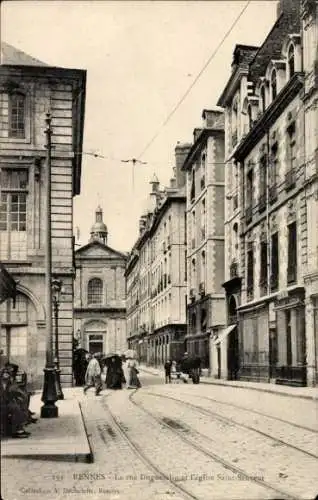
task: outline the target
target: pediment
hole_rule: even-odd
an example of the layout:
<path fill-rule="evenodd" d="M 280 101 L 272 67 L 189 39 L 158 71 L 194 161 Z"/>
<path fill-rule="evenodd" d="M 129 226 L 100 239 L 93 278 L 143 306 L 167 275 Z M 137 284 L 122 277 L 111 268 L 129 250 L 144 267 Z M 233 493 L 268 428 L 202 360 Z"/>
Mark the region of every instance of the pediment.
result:
<path fill-rule="evenodd" d="M 87 258 L 92 259 L 90 258 L 103 259 L 125 259 L 124 254 L 115 250 L 108 246 L 98 242 L 92 242 L 80 248 L 76 252 L 76 257 L 83 259 Z"/>

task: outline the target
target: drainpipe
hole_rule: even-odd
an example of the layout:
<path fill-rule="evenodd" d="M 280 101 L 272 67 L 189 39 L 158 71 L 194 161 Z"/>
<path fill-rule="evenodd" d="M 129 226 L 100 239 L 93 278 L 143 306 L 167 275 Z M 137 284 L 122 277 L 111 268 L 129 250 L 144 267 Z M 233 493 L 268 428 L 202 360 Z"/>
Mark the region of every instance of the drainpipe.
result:
<path fill-rule="evenodd" d="M 266 231 L 267 253 L 267 295 L 271 294 L 270 293 L 271 279 L 271 252 L 270 231 L 269 208 L 269 169 L 271 165 L 270 159 L 270 147 L 269 130 L 267 129 L 266 137 L 267 141 L 267 152 L 266 159 L 267 157 L 266 166 Z M 270 312 L 268 307 L 268 329 L 269 363 L 269 371 L 270 369 L 270 324 L 269 326 Z M 270 372 L 269 377 L 270 379 Z"/>

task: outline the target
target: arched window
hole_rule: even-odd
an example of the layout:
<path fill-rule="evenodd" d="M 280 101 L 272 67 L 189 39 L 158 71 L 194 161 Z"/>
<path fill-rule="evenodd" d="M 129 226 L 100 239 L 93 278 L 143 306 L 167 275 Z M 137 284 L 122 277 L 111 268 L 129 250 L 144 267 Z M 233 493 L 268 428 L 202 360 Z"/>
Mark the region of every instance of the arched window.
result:
<path fill-rule="evenodd" d="M 194 285 L 196 278 L 196 262 L 194 258 L 192 260 L 192 285 Z"/>
<path fill-rule="evenodd" d="M 277 94 L 277 78 L 276 71 L 274 70 L 272 71 L 271 80 L 271 86 L 272 100 L 274 100 L 276 98 Z"/>
<path fill-rule="evenodd" d="M 101 304 L 102 302 L 103 286 L 102 280 L 98 278 L 92 278 L 88 283 L 88 304 Z"/>
<path fill-rule="evenodd" d="M 251 129 L 253 124 L 252 115 L 252 108 L 250 104 L 249 104 L 247 108 L 248 120 L 248 124 L 249 130 Z"/>
<path fill-rule="evenodd" d="M 288 62 L 289 78 L 290 78 L 294 75 L 295 69 L 295 60 L 294 45 L 290 45 L 290 47 L 288 53 Z"/>
<path fill-rule="evenodd" d="M 25 95 L 19 92 L 15 92 L 10 94 L 9 95 L 9 137 L 22 139 L 25 138 L 26 122 L 26 100 Z"/>
<path fill-rule="evenodd" d="M 265 88 L 265 87 L 263 84 L 260 91 L 261 96 L 261 100 L 262 112 L 265 112 L 266 106 Z"/>
<path fill-rule="evenodd" d="M 237 250 L 238 248 L 238 224 L 235 222 L 233 226 L 233 236 L 234 242 L 233 240 L 234 245 L 234 249 Z"/>
<path fill-rule="evenodd" d="M 201 254 L 201 281 L 205 282 L 205 278 L 206 262 L 206 255 L 204 249 Z"/>

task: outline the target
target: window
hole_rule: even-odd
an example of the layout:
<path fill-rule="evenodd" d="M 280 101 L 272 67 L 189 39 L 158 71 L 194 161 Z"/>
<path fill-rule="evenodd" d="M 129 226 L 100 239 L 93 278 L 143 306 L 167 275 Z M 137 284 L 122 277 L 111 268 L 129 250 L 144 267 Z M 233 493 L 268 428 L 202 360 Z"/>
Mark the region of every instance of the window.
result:
<path fill-rule="evenodd" d="M 287 170 L 285 176 L 285 189 L 288 190 L 295 186 L 295 171 L 297 155 L 296 146 L 296 138 L 295 121 L 287 128 L 287 163 L 288 161 Z"/>
<path fill-rule="evenodd" d="M 251 129 L 253 124 L 252 115 L 252 109 L 251 105 L 248 105 L 247 111 L 248 117 L 248 126 L 249 130 Z"/>
<path fill-rule="evenodd" d="M 291 310 L 287 310 L 286 312 L 285 310 L 286 333 L 286 362 L 287 366 L 291 366 L 292 364 L 292 337 L 291 316 Z"/>
<path fill-rule="evenodd" d="M 278 232 L 277 232 L 272 235 L 271 240 L 271 290 L 273 291 L 278 289 L 279 281 L 279 241 Z"/>
<path fill-rule="evenodd" d="M 234 147 L 236 145 L 238 136 L 237 132 L 238 120 L 238 107 L 236 99 L 233 104 L 232 111 L 232 127 L 231 125 L 232 131 L 232 146 Z"/>
<path fill-rule="evenodd" d="M 0 343 L 5 355 L 9 358 L 13 356 L 17 359 L 18 356 L 27 356 L 27 335 L 28 313 L 28 301 L 27 297 L 19 293 L 16 298 L 15 307 L 13 307 L 13 301 L 6 301 L 0 305 L 0 322 L 3 326 L 0 326 Z"/>
<path fill-rule="evenodd" d="M 250 169 L 247 174 L 246 196 L 246 223 L 249 223 L 252 219 L 252 208 L 253 202 L 254 176 L 253 171 L 254 170 Z"/>
<path fill-rule="evenodd" d="M 25 138 L 25 118 L 26 120 L 25 111 L 25 95 L 17 92 L 9 94 L 9 137 L 22 139 Z"/>
<path fill-rule="evenodd" d="M 269 202 L 272 203 L 277 199 L 277 183 L 278 161 L 278 142 L 275 142 L 271 147 L 271 153 L 269 165 Z"/>
<path fill-rule="evenodd" d="M 265 210 L 266 206 L 266 198 L 267 176 L 267 156 L 266 154 L 261 157 L 260 162 L 259 183 L 259 212 L 261 212 Z"/>
<path fill-rule="evenodd" d="M 98 278 L 94 278 L 89 281 L 88 286 L 88 304 L 102 304 L 102 300 L 103 286 L 102 280 Z"/>
<path fill-rule="evenodd" d="M 248 299 L 252 299 L 253 298 L 254 286 L 254 260 L 253 249 L 250 249 L 247 253 L 247 295 Z"/>
<path fill-rule="evenodd" d="M 266 241 L 262 241 L 260 247 L 260 281 L 261 295 L 264 295 L 267 291 L 267 261 L 268 263 L 267 256 L 267 243 Z"/>
<path fill-rule="evenodd" d="M 206 219 L 206 203 L 205 199 L 202 200 L 201 213 L 201 239 L 204 240 L 205 240 L 206 234 L 205 235 Z"/>
<path fill-rule="evenodd" d="M 0 184 L 1 188 L 0 199 L 0 258 L 5 260 L 10 259 L 17 260 L 26 258 L 27 248 L 27 197 L 28 171 L 25 169 L 5 169 L 0 169 Z"/>
<path fill-rule="evenodd" d="M 294 75 L 295 69 L 295 58 L 294 49 L 294 45 L 291 45 L 288 52 L 288 64 L 289 78 L 290 78 Z"/>
<path fill-rule="evenodd" d="M 287 279 L 288 284 L 296 282 L 297 278 L 297 228 L 296 221 L 288 225 L 288 256 Z"/>
<path fill-rule="evenodd" d="M 205 283 L 206 277 L 206 256 L 205 251 L 202 251 L 201 256 L 201 280 L 204 284 Z"/>
<path fill-rule="evenodd" d="M 193 202 L 195 198 L 195 167 L 193 167 L 192 172 L 191 188 L 190 193 L 190 198 L 191 202 Z"/>
<path fill-rule="evenodd" d="M 288 129 L 287 134 L 288 132 L 288 155 L 289 165 L 290 169 L 293 169 L 296 165 L 296 138 L 295 127 L 295 123 L 293 123 Z"/>
<path fill-rule="evenodd" d="M 274 100 L 276 98 L 277 94 L 277 79 L 276 70 L 274 70 L 272 71 L 271 80 L 271 90 L 272 100 Z"/>

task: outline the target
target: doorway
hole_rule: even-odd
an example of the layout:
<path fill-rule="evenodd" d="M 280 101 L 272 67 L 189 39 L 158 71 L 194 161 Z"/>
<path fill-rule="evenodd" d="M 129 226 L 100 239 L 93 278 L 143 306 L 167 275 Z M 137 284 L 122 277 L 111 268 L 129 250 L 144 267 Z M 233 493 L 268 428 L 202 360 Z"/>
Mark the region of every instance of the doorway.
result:
<path fill-rule="evenodd" d="M 239 368 L 239 349 L 238 330 L 237 326 L 229 333 L 228 344 L 227 356 L 228 366 L 228 380 L 237 380 Z"/>

